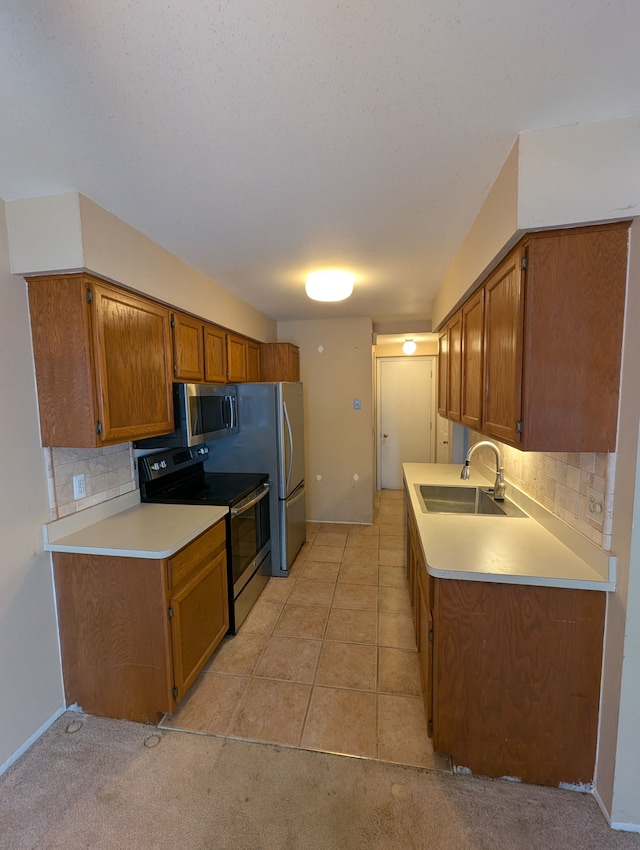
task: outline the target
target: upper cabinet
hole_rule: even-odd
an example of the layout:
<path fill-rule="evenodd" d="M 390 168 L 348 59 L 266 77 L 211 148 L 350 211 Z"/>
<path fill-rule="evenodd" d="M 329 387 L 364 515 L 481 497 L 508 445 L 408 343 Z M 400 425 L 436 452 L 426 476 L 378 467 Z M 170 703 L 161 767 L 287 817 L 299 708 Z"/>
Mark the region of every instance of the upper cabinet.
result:
<path fill-rule="evenodd" d="M 224 330 L 213 325 L 205 323 L 204 328 L 204 377 L 206 382 L 218 383 L 225 384 L 227 377 L 227 367 L 226 334 Z"/>
<path fill-rule="evenodd" d="M 246 382 L 247 378 L 246 365 L 246 344 L 247 340 L 243 337 L 230 333 L 226 333 L 227 351 L 228 382 Z"/>
<path fill-rule="evenodd" d="M 461 409 L 461 359 L 462 325 L 461 311 L 458 311 L 449 321 L 439 338 L 438 391 L 438 412 L 443 416 L 455 421 L 460 421 Z"/>
<path fill-rule="evenodd" d="M 172 317 L 173 343 L 173 376 L 175 381 L 217 383 L 255 381 L 261 381 L 260 359 L 260 344 L 245 337 L 227 332 L 223 329 L 190 315 L 173 312 Z"/>
<path fill-rule="evenodd" d="M 522 384 L 523 281 L 521 274 L 522 250 L 513 251 L 490 277 L 484 288 L 485 311 L 484 320 L 484 354 L 485 360 L 484 377 L 486 390 L 482 419 L 482 431 L 510 444 L 517 444 L 522 434 L 521 417 Z"/>
<path fill-rule="evenodd" d="M 86 273 L 28 278 L 31 325 L 40 415 L 42 445 L 87 448 L 169 433 L 174 429 L 171 390 L 171 342 L 169 310 L 162 305 L 104 282 Z"/>
<path fill-rule="evenodd" d="M 171 318 L 173 337 L 173 376 L 176 381 L 189 382 L 203 382 L 205 373 L 204 346 L 204 325 L 202 321 L 192 316 L 174 312 Z"/>
<path fill-rule="evenodd" d="M 27 277 L 42 442 L 44 446 L 90 448 L 169 434 L 174 429 L 172 382 L 225 384 L 226 382 L 261 381 L 261 345 L 257 342 L 86 273 Z"/>
<path fill-rule="evenodd" d="M 446 326 L 440 333 L 438 339 L 438 413 L 443 417 L 447 417 L 448 397 L 448 354 L 448 335 Z"/>
<path fill-rule="evenodd" d="M 541 451 L 607 452 L 615 450 L 629 223 L 621 222 L 604 225 L 528 234 L 490 275 L 483 285 L 462 307 L 462 395 L 461 422 L 522 450 Z M 455 322 L 457 313 L 447 326 L 449 350 L 447 354 L 449 381 L 451 385 L 451 322 Z M 445 414 L 455 420 L 455 406 Z"/>
<path fill-rule="evenodd" d="M 247 340 L 246 345 L 246 369 L 248 382 L 259 382 L 263 380 L 261 370 L 261 345 L 251 340 Z"/>
<path fill-rule="evenodd" d="M 462 314 L 459 310 L 450 321 L 447 326 L 448 334 L 448 388 L 447 417 L 454 421 L 460 421 L 461 411 L 462 367 Z"/>
<path fill-rule="evenodd" d="M 460 420 L 464 425 L 476 429 L 480 428 L 482 420 L 483 396 L 483 343 L 484 321 L 484 303 L 485 291 L 481 289 L 465 303 L 462 309 L 461 387 L 461 413 Z"/>
<path fill-rule="evenodd" d="M 277 382 L 288 381 L 296 382 L 300 380 L 300 358 L 298 346 L 285 342 L 265 343 L 261 345 L 261 373 L 263 381 Z"/>
<path fill-rule="evenodd" d="M 523 377 L 521 428 L 522 448 L 534 450 L 544 448 L 549 451 L 604 452 L 615 450 L 616 438 L 628 247 L 628 222 L 604 226 L 533 235 L 521 246 L 524 289 Z"/>

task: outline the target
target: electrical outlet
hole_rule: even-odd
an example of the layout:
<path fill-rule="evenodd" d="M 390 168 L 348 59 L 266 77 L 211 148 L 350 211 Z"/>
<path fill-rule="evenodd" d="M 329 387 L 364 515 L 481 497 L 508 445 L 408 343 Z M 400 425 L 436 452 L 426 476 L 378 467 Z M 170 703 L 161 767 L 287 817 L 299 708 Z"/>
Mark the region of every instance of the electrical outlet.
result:
<path fill-rule="evenodd" d="M 353 402 L 353 407 L 356 411 L 361 409 L 361 400 L 359 399 L 354 399 Z"/>
<path fill-rule="evenodd" d="M 86 496 L 85 474 L 79 474 L 74 476 L 73 477 L 73 495 L 75 500 L 81 499 Z"/>
<path fill-rule="evenodd" d="M 604 518 L 604 496 L 591 488 L 587 488 L 587 495 L 586 514 L 592 522 L 602 525 Z"/>

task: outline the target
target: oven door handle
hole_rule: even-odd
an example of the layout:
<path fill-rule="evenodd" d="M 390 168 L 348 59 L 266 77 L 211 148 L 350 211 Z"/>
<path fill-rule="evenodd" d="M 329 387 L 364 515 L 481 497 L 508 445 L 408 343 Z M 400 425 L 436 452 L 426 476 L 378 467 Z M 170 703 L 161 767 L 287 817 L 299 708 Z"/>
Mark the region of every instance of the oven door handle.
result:
<path fill-rule="evenodd" d="M 236 516 L 240 515 L 260 501 L 269 491 L 269 483 L 263 485 L 261 489 L 254 494 L 250 495 L 247 499 L 230 509 L 231 516 Z"/>

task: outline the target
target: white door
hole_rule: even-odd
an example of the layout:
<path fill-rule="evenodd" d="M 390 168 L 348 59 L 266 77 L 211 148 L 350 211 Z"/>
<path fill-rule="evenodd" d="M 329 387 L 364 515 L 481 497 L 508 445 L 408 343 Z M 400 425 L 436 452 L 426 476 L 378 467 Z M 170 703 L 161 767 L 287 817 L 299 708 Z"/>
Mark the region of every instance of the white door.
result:
<path fill-rule="evenodd" d="M 434 462 L 434 441 L 433 422 L 435 405 L 434 384 L 434 357 L 421 356 L 417 357 L 399 357 L 377 358 L 378 458 L 378 486 L 382 489 L 403 489 L 402 466 L 403 462 Z"/>

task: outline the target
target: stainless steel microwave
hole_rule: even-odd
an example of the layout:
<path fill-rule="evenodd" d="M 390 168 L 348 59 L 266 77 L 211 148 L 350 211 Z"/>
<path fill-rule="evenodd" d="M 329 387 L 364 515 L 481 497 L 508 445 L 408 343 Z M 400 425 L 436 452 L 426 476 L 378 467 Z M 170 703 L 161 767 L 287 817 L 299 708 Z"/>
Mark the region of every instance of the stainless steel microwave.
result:
<path fill-rule="evenodd" d="M 163 447 L 170 448 L 203 444 L 222 437 L 229 436 L 238 432 L 238 418 L 237 389 L 235 385 L 218 385 L 173 383 L 173 396 L 175 429 L 171 434 L 135 441 L 135 448 L 152 448 Z"/>

